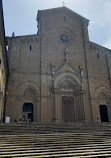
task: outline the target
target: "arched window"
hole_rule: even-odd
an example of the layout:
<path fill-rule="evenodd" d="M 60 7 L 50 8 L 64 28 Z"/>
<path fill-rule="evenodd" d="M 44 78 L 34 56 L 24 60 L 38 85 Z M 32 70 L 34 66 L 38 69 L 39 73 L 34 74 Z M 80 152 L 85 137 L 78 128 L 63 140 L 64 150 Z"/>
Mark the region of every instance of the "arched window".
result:
<path fill-rule="evenodd" d="M 98 96 L 99 100 L 107 100 L 108 99 L 105 93 L 103 92 L 101 92 L 101 94 L 100 92 Z"/>

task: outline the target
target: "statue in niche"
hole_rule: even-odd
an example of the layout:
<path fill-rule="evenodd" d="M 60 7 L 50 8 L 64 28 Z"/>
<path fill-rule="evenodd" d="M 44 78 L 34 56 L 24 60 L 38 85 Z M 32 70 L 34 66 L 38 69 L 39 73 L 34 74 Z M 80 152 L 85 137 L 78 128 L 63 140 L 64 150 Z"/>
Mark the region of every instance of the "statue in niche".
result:
<path fill-rule="evenodd" d="M 65 60 L 68 61 L 69 59 L 69 52 L 66 48 L 65 53 Z"/>
<path fill-rule="evenodd" d="M 54 76 L 55 73 L 55 65 L 52 65 L 51 67 L 51 71 Z"/>
<path fill-rule="evenodd" d="M 84 90 L 83 83 L 81 85 L 81 90 L 83 91 Z"/>
<path fill-rule="evenodd" d="M 81 76 L 83 76 L 83 69 L 81 67 L 80 72 Z"/>

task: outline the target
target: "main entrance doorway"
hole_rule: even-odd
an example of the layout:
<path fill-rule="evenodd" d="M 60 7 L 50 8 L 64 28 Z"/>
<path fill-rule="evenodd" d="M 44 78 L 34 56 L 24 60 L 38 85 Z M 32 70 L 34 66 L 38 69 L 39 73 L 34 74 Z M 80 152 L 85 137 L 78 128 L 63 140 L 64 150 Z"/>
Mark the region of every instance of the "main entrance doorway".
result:
<path fill-rule="evenodd" d="M 33 122 L 33 104 L 31 103 L 24 103 L 23 108 L 23 115 L 24 113 L 23 118 L 25 122 L 26 120 L 30 122 Z"/>
<path fill-rule="evenodd" d="M 62 99 L 62 118 L 63 122 L 74 122 L 74 101 L 72 97 L 63 96 Z"/>
<path fill-rule="evenodd" d="M 101 105 L 99 106 L 100 112 L 101 122 L 109 122 L 108 114 L 107 107 L 106 105 Z"/>

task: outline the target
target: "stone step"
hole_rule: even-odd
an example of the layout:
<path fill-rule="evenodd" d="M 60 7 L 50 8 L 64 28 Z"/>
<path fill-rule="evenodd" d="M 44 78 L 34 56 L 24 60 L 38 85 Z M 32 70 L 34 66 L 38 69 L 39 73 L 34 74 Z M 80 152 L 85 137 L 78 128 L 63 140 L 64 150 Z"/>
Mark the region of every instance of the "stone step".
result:
<path fill-rule="evenodd" d="M 55 143 L 57 144 L 61 143 L 62 144 L 68 143 L 68 144 L 72 143 L 77 144 L 77 143 L 84 144 L 91 143 L 89 144 L 94 143 L 96 143 L 94 144 L 104 142 L 103 138 L 102 140 L 98 140 L 94 139 L 96 140 L 92 140 L 86 139 L 88 140 L 81 140 L 83 139 L 79 140 L 75 140 L 71 139 L 73 140 L 62 140 L 58 141 L 54 140 L 50 141 L 45 140 L 47 141 L 44 140 L 38 140 L 40 141 L 33 140 L 29 141 L 31 140 L 24 140 L 26 141 L 23 140 L 19 141 L 21 140 L 16 141 L 14 140 L 9 142 L 8 140 L 5 142 L 1 142 L 0 146 L 3 145 L 1 146 L 6 145 L 10 145 L 14 143 L 17 144 L 19 143 L 24 144 L 29 143 L 34 144 L 34 143 L 38 144 L 42 144 L 42 145 L 47 143 L 48 141 L 48 145 L 49 143 L 51 145 Z"/>
<path fill-rule="evenodd" d="M 47 148 L 52 148 L 53 149 L 54 148 L 55 150 L 56 147 L 59 148 L 74 147 L 75 147 L 74 144 L 69 144 L 71 145 L 65 144 L 67 145 L 61 144 L 57 145 L 55 144 L 51 145 L 51 146 L 47 144 L 43 146 L 44 145 L 39 145 L 35 144 L 33 145 L 32 146 L 32 147 L 39 148 L 44 148 L 42 149 Z M 106 143 L 102 144 L 104 143 L 100 143 L 98 144 L 89 144 L 83 145 L 85 144 L 79 144 L 81 145 L 77 144 L 76 146 L 78 149 L 78 147 L 86 149 L 84 148 L 97 148 L 95 147 L 99 148 L 100 146 L 104 148 L 108 147 L 106 146 L 111 146 L 111 143 Z M 13 149 L 11 150 L 15 149 L 23 147 L 21 148 L 28 148 L 26 147 L 30 148 L 30 145 L 28 144 L 24 145 L 26 146 L 21 145 L 17 145 L 13 144 L 15 145 L 12 144 L 12 146 L 8 146 L 0 147 L 0 151 L 2 149 Z"/>
<path fill-rule="evenodd" d="M 49 151 L 54 150 L 55 150 L 55 147 L 57 147 L 57 150 L 61 150 L 61 149 L 65 150 L 66 148 L 70 149 L 79 150 L 77 149 L 81 150 L 85 150 L 89 149 L 87 150 L 91 149 L 89 150 L 98 149 L 102 149 L 106 148 L 104 149 L 109 148 L 111 147 L 111 144 L 107 145 L 109 144 L 104 144 L 103 146 L 101 145 L 96 146 L 94 145 L 90 146 L 92 145 L 88 146 L 89 145 L 83 146 L 85 145 L 81 146 L 76 147 L 78 146 L 74 147 L 75 146 L 64 146 L 66 145 L 62 146 L 61 145 L 59 146 L 54 145 L 56 146 L 51 146 L 45 147 L 47 146 L 42 147 L 44 146 L 39 147 L 37 146 L 32 147 L 28 146 L 30 147 L 24 146 L 16 146 L 12 147 L 14 146 L 6 148 L 5 147 L 0 149 L 0 152 L 6 151 L 5 152 L 15 151 L 30 150 L 37 150 L 38 148 L 39 152 L 41 150 L 42 151 L 49 150 L 47 151 L 51 150 Z"/>
<path fill-rule="evenodd" d="M 92 148 L 88 149 L 87 148 L 83 149 L 77 148 L 72 147 L 74 148 L 68 148 L 68 147 L 64 149 L 63 148 L 61 149 L 56 148 L 58 149 L 47 149 L 49 150 L 43 149 L 45 150 L 41 149 L 37 149 L 31 148 L 33 149 L 29 148 L 28 150 L 24 149 L 26 150 L 22 150 L 10 151 L 12 150 L 8 151 L 1 151 L 0 149 L 0 155 L 7 154 L 17 154 L 21 153 L 21 152 L 25 154 L 26 153 L 35 153 L 36 151 L 37 154 L 43 152 L 41 153 L 45 152 L 44 153 L 46 152 L 53 153 L 57 152 L 55 153 L 63 151 L 64 152 L 68 151 L 67 152 L 79 153 L 77 154 L 81 153 L 85 152 L 83 153 L 88 152 L 97 152 L 102 150 L 102 153 L 104 151 L 108 152 L 106 151 L 111 151 L 111 147 L 107 147 L 107 149 L 105 145 L 105 149 L 103 148 L 98 149 L 96 148 L 90 149 Z"/>
<path fill-rule="evenodd" d="M 63 124 L 65 125 L 57 124 L 36 124 L 32 123 L 34 124 L 4 124 L 0 125 L 0 157 L 5 157 L 3 158 L 10 157 L 22 157 L 31 157 L 29 158 L 36 157 L 48 157 L 52 158 L 67 157 L 74 157 L 78 158 L 83 157 L 97 157 L 104 156 L 111 157 L 111 125 L 109 124 L 91 124 Z"/>
<path fill-rule="evenodd" d="M 53 156 L 51 157 L 55 157 L 59 156 L 57 157 L 66 156 L 77 156 L 75 157 L 79 156 L 83 156 L 96 155 L 97 156 L 101 154 L 101 155 L 108 154 L 106 155 L 111 155 L 111 150 L 109 151 L 104 150 L 106 151 L 96 151 L 82 152 L 79 153 L 78 151 L 74 152 L 76 151 L 69 151 L 65 150 L 67 151 L 61 151 L 55 152 L 57 151 L 53 152 L 47 152 L 35 153 L 36 151 L 32 153 L 33 152 L 27 153 L 22 153 L 24 152 L 13 154 L 7 154 L 9 155 L 5 154 L 0 155 L 0 157 L 5 157 L 3 156 L 7 157 L 5 156 L 12 157 L 19 157 L 23 156 L 21 157 L 25 156 L 23 157 L 29 156 L 27 157 L 31 156 L 42 157 L 49 156 L 47 157 Z"/>
<path fill-rule="evenodd" d="M 55 144 L 56 148 L 57 146 L 56 145 L 58 144 Z M 69 146 L 68 143 L 67 146 Z M 105 148 L 107 147 L 105 146 L 104 146 Z M 60 146 L 60 143 L 59 144 Z M 14 144 L 13 143 L 13 145 L 14 145 Z M 87 147 L 87 146 L 86 145 L 86 147 Z M 6 156 L 6 155 L 5 154 L 5 156 Z"/>
<path fill-rule="evenodd" d="M 40 158 L 47 158 L 48 157 L 49 158 L 67 158 L 65 157 L 70 158 L 75 157 L 76 158 L 111 158 L 111 154 L 98 154 L 100 155 L 96 155 L 84 156 L 75 156 L 77 157 L 73 156 L 69 155 L 71 156 L 66 155 L 62 156 L 63 155 L 60 156 L 59 154 L 59 157 L 57 156 L 52 156 L 54 157 L 50 156 L 45 155 L 47 156 L 41 156 Z M 37 158 L 38 157 L 39 158 L 39 157 L 40 156 L 29 156 L 31 157 L 26 156 L 25 157 L 26 158 Z M 24 158 L 24 157 L 19 157 L 20 158 Z M 18 157 L 14 157 L 14 158 L 18 158 Z"/>
<path fill-rule="evenodd" d="M 106 138 L 104 139 L 108 139 L 110 136 L 109 137 L 104 135 L 104 137 L 100 136 L 88 136 L 87 134 L 87 139 L 90 140 L 100 140 Z M 54 139 L 58 140 L 59 139 L 60 140 L 61 138 L 61 140 L 65 138 L 61 136 L 59 137 L 54 137 L 56 136 L 50 137 L 51 136 L 47 137 L 40 137 L 42 139 L 43 138 L 44 140 L 48 140 L 46 139 L 51 140 L 56 140 Z M 76 140 L 80 140 L 83 136 L 77 135 L 75 136 L 70 136 L 72 137 L 68 136 L 70 137 L 65 137 L 66 141 L 68 138 L 68 140 L 72 140 L 72 139 Z M 13 137 L 13 138 L 15 141 L 20 139 L 27 140 L 25 141 L 30 140 L 31 142 L 32 137 L 19 137 L 19 135 L 17 139 L 17 137 Z M 0 137 L 0 141 L 3 141 L 8 139 L 6 138 L 8 138 L 9 141 L 10 140 L 11 142 L 11 138 L 9 138 L 8 137 L 9 136 L 6 137 L 4 138 L 5 137 L 1 138 Z M 37 140 L 40 140 L 38 139 L 40 138 L 36 137 Z M 85 140 L 85 135 L 84 138 Z"/>

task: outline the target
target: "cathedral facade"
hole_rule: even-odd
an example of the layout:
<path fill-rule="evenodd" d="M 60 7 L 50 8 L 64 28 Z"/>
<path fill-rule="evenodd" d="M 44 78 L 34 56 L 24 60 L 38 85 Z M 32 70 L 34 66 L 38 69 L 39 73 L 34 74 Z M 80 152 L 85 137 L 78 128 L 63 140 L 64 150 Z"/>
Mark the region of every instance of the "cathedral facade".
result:
<path fill-rule="evenodd" d="M 38 33 L 34 35 L 22 36 L 15 36 L 7 38 L 8 44 L 8 49 L 7 56 L 8 54 L 9 75 L 8 79 L 7 88 L 5 110 L 5 117 L 7 116 L 11 118 L 11 122 L 16 121 L 22 120 L 23 122 L 27 121 L 36 122 L 61 122 L 65 123 L 70 122 L 107 122 L 111 121 L 111 50 L 103 47 L 90 41 L 88 35 L 88 28 L 89 20 L 81 16 L 76 13 L 65 7 L 58 8 L 50 9 L 38 11 L 37 19 L 38 23 Z"/>

